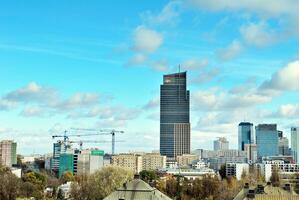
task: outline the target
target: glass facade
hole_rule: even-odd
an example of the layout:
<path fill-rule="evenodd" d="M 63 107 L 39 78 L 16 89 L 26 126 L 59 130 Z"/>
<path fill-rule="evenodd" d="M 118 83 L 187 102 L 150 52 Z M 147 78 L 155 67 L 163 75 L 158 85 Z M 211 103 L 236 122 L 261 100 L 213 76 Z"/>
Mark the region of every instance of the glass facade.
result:
<path fill-rule="evenodd" d="M 253 129 L 253 124 L 248 122 L 242 122 L 239 124 L 238 133 L 238 150 L 243 151 L 244 151 L 245 147 L 244 149 L 245 144 L 255 144 L 255 135 Z"/>
<path fill-rule="evenodd" d="M 160 152 L 161 154 L 174 159 L 177 155 L 188 154 L 190 153 L 190 100 L 190 94 L 187 88 L 186 79 L 187 73 L 183 72 L 181 73 L 176 73 L 172 74 L 164 75 L 163 83 L 160 88 Z"/>
<path fill-rule="evenodd" d="M 268 156 L 274 156 L 278 155 L 278 136 L 277 125 L 275 124 L 261 124 L 257 126 L 256 127 L 256 136 L 257 148 L 257 152 L 258 158 L 260 158 Z"/>

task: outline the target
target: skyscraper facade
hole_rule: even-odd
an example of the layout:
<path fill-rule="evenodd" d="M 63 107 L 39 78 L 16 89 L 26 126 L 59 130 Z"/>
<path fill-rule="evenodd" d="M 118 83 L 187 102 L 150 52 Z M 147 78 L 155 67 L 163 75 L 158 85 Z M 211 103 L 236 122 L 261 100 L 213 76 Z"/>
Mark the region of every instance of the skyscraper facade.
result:
<path fill-rule="evenodd" d="M 220 137 L 216 140 L 214 140 L 214 151 L 223 150 L 228 150 L 229 148 L 229 141 L 224 137 Z"/>
<path fill-rule="evenodd" d="M 257 154 L 259 159 L 263 157 L 270 156 L 274 156 L 278 155 L 278 136 L 277 125 L 275 124 L 258 124 L 260 125 L 256 126 L 256 138 L 257 150 Z"/>
<path fill-rule="evenodd" d="M 299 127 L 292 127 L 291 130 L 291 149 L 293 157 L 296 163 L 299 164 Z"/>
<path fill-rule="evenodd" d="M 172 158 L 176 158 L 176 156 L 186 154 L 190 154 L 190 93 L 187 89 L 187 72 L 181 72 L 172 74 L 164 75 L 163 79 L 163 83 L 160 88 L 160 151 L 161 155 L 164 155 L 171 159 Z"/>
<path fill-rule="evenodd" d="M 255 138 L 255 134 L 253 128 L 253 124 L 248 122 L 242 122 L 239 124 L 238 131 L 238 150 L 243 151 L 244 151 L 245 147 L 245 144 L 254 144 L 256 143 Z"/>

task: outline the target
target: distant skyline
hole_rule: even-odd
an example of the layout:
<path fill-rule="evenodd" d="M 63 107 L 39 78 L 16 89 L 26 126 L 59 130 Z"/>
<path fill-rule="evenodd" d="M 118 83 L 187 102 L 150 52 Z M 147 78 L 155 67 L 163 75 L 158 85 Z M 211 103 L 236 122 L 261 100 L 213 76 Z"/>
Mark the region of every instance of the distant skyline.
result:
<path fill-rule="evenodd" d="M 2 2 L 0 9 L 0 139 L 14 139 L 18 144 L 18 153 L 26 154 L 51 152 L 53 141 L 50 134 L 58 134 L 71 127 L 90 128 L 102 128 L 111 127 L 126 131 L 116 138 L 125 141 L 116 145 L 116 152 L 125 151 L 150 151 L 159 149 L 159 89 L 164 74 L 177 72 L 179 63 L 182 71 L 188 70 L 188 88 L 191 94 L 191 149 L 199 148 L 212 149 L 215 137 L 226 137 L 230 143 L 230 148 L 237 149 L 238 123 L 245 120 L 254 123 L 277 123 L 279 129 L 289 138 L 292 126 L 299 126 L 299 82 L 299 2 L 295 0 L 258 1 L 254 0 L 227 1 L 223 0 L 149 1 L 116 1 L 102 2 L 93 0 L 89 1 L 54 1 L 46 0 L 24 2 L 16 1 Z M 94 144 L 106 151 L 110 151 L 110 144 L 100 145 Z"/>

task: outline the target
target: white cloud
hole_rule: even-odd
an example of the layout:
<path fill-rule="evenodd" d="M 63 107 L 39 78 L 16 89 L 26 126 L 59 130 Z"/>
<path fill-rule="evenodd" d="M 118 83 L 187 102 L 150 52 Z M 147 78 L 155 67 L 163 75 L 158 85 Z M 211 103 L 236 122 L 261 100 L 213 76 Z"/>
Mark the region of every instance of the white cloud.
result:
<path fill-rule="evenodd" d="M 295 61 L 290 63 L 286 66 L 282 68 L 272 75 L 271 79 L 264 82 L 263 83 L 260 88 L 261 92 L 266 91 L 272 92 L 279 91 L 297 91 L 299 90 L 299 86 L 298 82 L 299 78 L 299 61 Z"/>
<path fill-rule="evenodd" d="M 183 70 L 192 70 L 201 69 L 207 66 L 209 62 L 208 61 L 207 59 L 200 59 L 193 58 L 186 60 L 182 62 L 181 66 Z"/>
<path fill-rule="evenodd" d="M 200 9 L 207 9 L 213 11 L 222 11 L 220 10 L 229 11 L 243 11 L 252 12 L 257 14 L 261 16 L 270 17 L 278 17 L 284 15 L 293 15 L 298 16 L 299 2 L 296 0 L 274 0 L 276 1 L 268 0 L 262 0 L 264 1 L 256 0 L 240 0 L 236 1 L 218 0 L 208 0 L 210 1 L 202 0 L 189 0 L 188 3 Z"/>
<path fill-rule="evenodd" d="M 275 115 L 278 117 L 288 118 L 297 117 L 299 116 L 299 104 L 284 104 L 286 105 L 281 105 L 278 111 Z"/>
<path fill-rule="evenodd" d="M 40 107 L 34 106 L 28 106 L 26 107 L 25 107 L 23 111 L 20 114 L 25 117 L 39 117 L 43 115 L 44 114 L 44 110 Z"/>
<path fill-rule="evenodd" d="M 242 50 L 242 46 L 240 42 L 236 40 L 234 40 L 228 47 L 221 49 L 218 50 L 217 54 L 220 59 L 224 61 L 227 61 L 232 59 L 236 57 L 240 54 Z"/>
<path fill-rule="evenodd" d="M 216 77 L 216 76 L 220 74 L 220 69 L 218 68 L 212 68 L 214 69 L 207 70 L 202 72 L 197 76 L 190 81 L 193 83 L 202 83 L 207 82 L 211 80 Z"/>
<path fill-rule="evenodd" d="M 169 70 L 169 65 L 167 61 L 162 59 L 160 60 L 156 60 L 149 63 L 149 65 L 153 70 L 158 71 L 163 71 L 161 72 Z"/>
<path fill-rule="evenodd" d="M 131 66 L 134 65 L 141 65 L 145 63 L 147 59 L 147 57 L 143 54 L 137 53 L 139 54 L 135 54 L 128 62 L 127 65 Z"/>
<path fill-rule="evenodd" d="M 163 37 L 162 34 L 159 33 L 144 26 L 139 26 L 135 29 L 134 34 L 134 39 L 133 37 L 134 42 L 133 49 L 138 52 L 152 53 L 153 52 L 157 50 L 161 45 L 163 41 Z"/>
<path fill-rule="evenodd" d="M 17 106 L 17 102 L 5 99 L 0 99 L 0 111 L 3 110 L 9 110 L 15 108 Z"/>
<path fill-rule="evenodd" d="M 155 97 L 149 101 L 145 106 L 143 106 L 144 109 L 149 110 L 156 109 L 158 108 L 160 104 L 160 100 L 159 97 Z"/>
<path fill-rule="evenodd" d="M 248 45 L 251 45 L 259 47 L 264 47 L 272 44 L 278 41 L 279 39 L 278 33 L 268 30 L 271 29 L 267 26 L 266 22 L 260 22 L 258 23 L 251 23 L 247 25 L 243 25 L 240 29 L 240 32 L 243 38 Z"/>
<path fill-rule="evenodd" d="M 181 5 L 181 1 L 170 1 L 162 10 L 161 12 L 155 15 L 151 11 L 147 11 L 141 14 L 141 18 L 143 19 L 145 23 L 153 25 L 167 24 L 174 25 L 178 20 L 178 18 L 180 14 Z"/>
<path fill-rule="evenodd" d="M 29 84 L 25 86 L 11 92 L 7 94 L 4 98 L 12 101 L 28 103 L 29 102 L 49 102 L 54 100 L 57 99 L 57 92 L 54 90 L 50 88 L 44 87 L 34 82 L 30 82 Z"/>
<path fill-rule="evenodd" d="M 99 95 L 95 93 L 77 93 L 75 94 L 66 100 L 62 101 L 61 101 L 57 104 L 52 105 L 53 107 L 58 109 L 65 110 L 73 109 L 87 107 L 95 105 L 99 103 Z"/>

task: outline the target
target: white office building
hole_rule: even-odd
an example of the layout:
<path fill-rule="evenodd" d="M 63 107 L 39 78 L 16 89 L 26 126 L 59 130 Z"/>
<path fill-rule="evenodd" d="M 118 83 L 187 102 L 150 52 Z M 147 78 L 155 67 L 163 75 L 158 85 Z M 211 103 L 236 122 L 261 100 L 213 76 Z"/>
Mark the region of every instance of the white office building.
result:
<path fill-rule="evenodd" d="M 293 157 L 296 163 L 299 164 L 299 127 L 292 127 L 291 130 L 291 148 Z"/>

